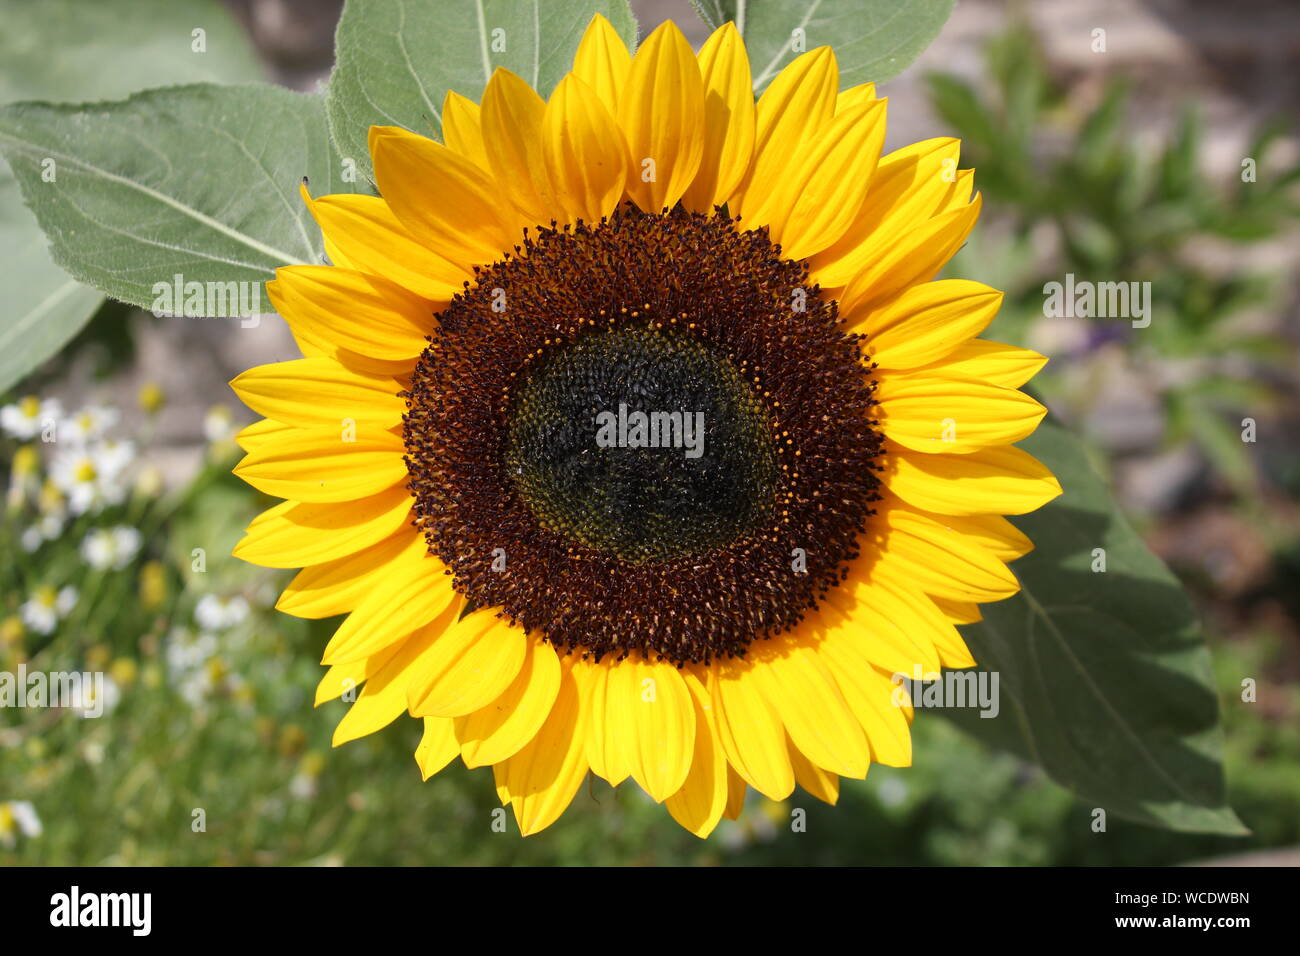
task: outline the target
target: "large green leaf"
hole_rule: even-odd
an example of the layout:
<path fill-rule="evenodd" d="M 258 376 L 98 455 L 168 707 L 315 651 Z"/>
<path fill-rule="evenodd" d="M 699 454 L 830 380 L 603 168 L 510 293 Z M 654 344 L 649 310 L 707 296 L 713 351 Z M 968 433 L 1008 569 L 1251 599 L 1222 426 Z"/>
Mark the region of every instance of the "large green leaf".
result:
<path fill-rule="evenodd" d="M 122 97 L 147 87 L 166 83 L 252 79 L 261 73 L 243 31 L 216 0 L 41 0 L 0 0 L 0 104 L 21 100 L 79 100 Z M 6 292 L 6 308 L 0 315 L 0 393 L 9 388 L 34 367 L 58 351 L 92 316 L 102 301 L 102 294 L 78 282 L 53 263 L 36 219 L 23 205 L 18 187 L 8 167 L 0 162 L 0 285 Z M 204 52 L 195 52 L 195 30 L 201 29 Z"/>
<path fill-rule="evenodd" d="M 15 384 L 30 370 L 53 355 L 84 326 L 103 301 L 101 293 L 73 279 L 51 261 L 44 237 L 29 211 L 23 207 L 18 185 L 6 167 L 0 166 L 0 283 L 4 289 L 5 307 L 0 313 L 0 394 Z"/>
<path fill-rule="evenodd" d="M 153 286 L 180 274 L 186 282 L 266 281 L 278 265 L 321 261 L 321 238 L 298 195 L 298 183 L 307 176 L 316 192 L 355 191 L 346 167 L 331 150 L 321 97 L 260 85 L 226 86 L 199 84 L 148 91 L 116 103 L 73 105 L 18 103 L 0 109 L 0 147 L 14 168 L 26 200 L 52 243 L 55 261 L 75 277 L 120 300 L 148 309 L 154 306 Z M 41 171 L 46 158 L 55 161 L 56 183 L 44 182 Z"/>
<path fill-rule="evenodd" d="M 1022 446 L 1054 470 L 1066 492 L 1055 502 L 1015 522 L 1034 540 L 1035 550 L 1011 565 L 1023 587 L 1015 598 L 982 606 L 984 621 L 962 628 L 981 669 L 999 673 L 1001 707 L 997 717 L 983 719 L 972 708 L 943 711 L 978 738 L 1035 762 L 1087 805 L 1124 818 L 1181 831 L 1241 834 L 1247 831 L 1226 803 L 1221 760 L 1222 735 L 1208 652 L 1189 601 L 1180 584 L 1119 513 L 1076 440 L 1063 429 L 1046 421 Z M 1095 549 L 1104 551 L 1104 572 L 1100 567 Z"/>
<path fill-rule="evenodd" d="M 330 128 L 341 152 L 369 172 L 367 137 L 371 125 L 397 125 L 421 133 L 441 134 L 441 108 L 449 89 L 478 101 L 491 73 L 500 66 L 517 73 L 545 97 L 570 67 L 575 50 L 593 15 L 605 15 L 630 47 L 636 40 L 636 24 L 626 0 L 567 0 L 563 3 L 540 0 L 348 0 L 336 34 L 336 64 L 327 95 Z"/>
<path fill-rule="evenodd" d="M 733 20 L 744 37 L 753 70 L 755 93 L 761 93 L 779 71 L 802 51 L 832 45 L 839 63 L 841 87 L 887 80 L 901 72 L 932 42 L 952 11 L 956 0 L 691 0 L 704 20 L 713 28 Z"/>

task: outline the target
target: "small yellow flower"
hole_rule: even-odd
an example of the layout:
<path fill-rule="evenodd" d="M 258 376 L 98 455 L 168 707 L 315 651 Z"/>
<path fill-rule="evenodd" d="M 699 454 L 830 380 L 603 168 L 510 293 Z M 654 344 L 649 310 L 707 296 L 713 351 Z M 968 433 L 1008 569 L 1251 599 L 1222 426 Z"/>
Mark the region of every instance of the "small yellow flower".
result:
<path fill-rule="evenodd" d="M 110 651 L 108 647 L 102 644 L 96 644 L 89 647 L 86 652 L 85 657 L 86 666 L 93 671 L 102 671 L 106 667 L 110 657 Z"/>
<path fill-rule="evenodd" d="M 149 560 L 140 569 L 139 592 L 141 607 L 147 610 L 154 610 L 162 605 L 167 596 L 167 577 L 165 569 L 161 562 L 157 560 Z"/>
<path fill-rule="evenodd" d="M 158 384 L 150 382 L 143 385 L 138 394 L 138 401 L 140 408 L 150 415 L 157 414 L 166 404 L 166 395 Z"/>
<path fill-rule="evenodd" d="M 306 744 L 307 738 L 305 731 L 296 724 L 285 725 L 280 733 L 277 743 L 280 753 L 286 756 L 292 756 L 302 751 Z"/>
<path fill-rule="evenodd" d="M 36 475 L 39 471 L 40 457 L 35 447 L 31 445 L 24 445 L 16 451 L 13 460 L 13 473 L 15 477 L 26 479 Z"/>
<path fill-rule="evenodd" d="M 114 660 L 109 667 L 109 675 L 117 684 L 123 688 L 131 686 L 138 676 L 139 668 L 135 659 L 127 657 L 121 657 Z"/>
<path fill-rule="evenodd" d="M 38 502 L 38 508 L 43 515 L 61 515 L 65 507 L 66 499 L 55 483 L 51 480 L 47 480 L 42 485 Z"/>
<path fill-rule="evenodd" d="M 23 638 L 24 630 L 21 618 L 17 615 L 11 615 L 0 621 L 0 645 L 15 645 Z"/>
<path fill-rule="evenodd" d="M 319 776 L 323 770 L 325 765 L 325 756 L 321 752 L 313 750 L 304 754 L 300 762 L 299 771 L 311 777 Z"/>

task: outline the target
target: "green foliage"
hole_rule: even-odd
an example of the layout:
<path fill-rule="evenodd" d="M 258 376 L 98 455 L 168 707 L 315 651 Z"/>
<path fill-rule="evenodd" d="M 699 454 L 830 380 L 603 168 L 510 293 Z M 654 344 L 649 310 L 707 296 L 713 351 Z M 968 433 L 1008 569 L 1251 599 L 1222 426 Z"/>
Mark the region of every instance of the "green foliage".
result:
<path fill-rule="evenodd" d="M 745 40 L 753 69 L 755 93 L 761 93 L 782 68 L 804 51 L 829 44 L 834 48 L 839 65 L 841 88 L 890 79 L 902 71 L 933 41 L 953 10 L 954 0 L 759 0 L 691 0 L 701 16 L 713 29 L 729 21 L 735 22 Z"/>
<path fill-rule="evenodd" d="M 1003 706 L 995 718 L 970 709 L 943 711 L 971 733 L 1037 764 L 1089 806 L 1136 821 L 1181 830 L 1239 835 L 1245 831 L 1226 802 L 1221 763 L 1222 736 L 1206 647 L 1190 603 L 1178 581 L 1148 549 L 1112 503 L 1106 489 L 1068 432 L 1047 421 L 1022 445 L 1051 468 L 1066 491 L 1059 499 L 1016 522 L 1035 543 L 1035 550 L 1012 565 L 1023 589 L 1013 598 L 982 606 L 984 621 L 962 628 L 981 669 L 998 673 Z"/>
<path fill-rule="evenodd" d="M 1282 289 L 1277 277 L 1237 268 L 1206 269 L 1203 261 L 1208 247 L 1230 263 L 1241 246 L 1279 236 L 1300 217 L 1300 164 L 1283 166 L 1276 149 L 1287 125 L 1271 122 L 1257 133 L 1232 184 L 1212 182 L 1202 171 L 1203 133 L 1200 112 L 1193 103 L 1184 107 L 1164 145 L 1153 151 L 1140 145 L 1129 117 L 1130 86 L 1122 76 L 1110 79 L 1099 102 L 1082 116 L 1070 114 L 1065 87 L 1051 79 L 1035 38 L 1026 27 L 1015 27 L 991 42 L 985 51 L 990 93 L 982 96 L 972 84 L 945 73 L 928 74 L 926 81 L 935 111 L 962 141 L 962 166 L 977 169 L 977 186 L 988 195 L 990 209 L 1012 216 L 1018 230 L 999 252 L 980 247 L 996 240 L 976 238 L 953 262 L 950 273 L 975 275 L 973 262 L 994 254 L 1006 260 L 1005 276 L 979 276 L 1010 291 L 993 335 L 1024 344 L 1043 309 L 1043 284 L 1073 273 L 1079 280 L 1151 283 L 1150 327 L 1129 332 L 1126 322 L 1099 320 L 1089 348 L 1108 340 L 1124 340 L 1127 359 L 1143 380 L 1159 385 L 1171 444 L 1192 439 L 1240 493 L 1251 495 L 1257 483 L 1246 445 L 1239 439 L 1239 408 L 1266 408 L 1279 398 L 1263 381 L 1288 358 L 1275 340 L 1244 330 L 1240 321 L 1249 309 L 1277 304 Z M 1054 362 L 1034 382 L 1055 404 L 1068 406 L 1071 398 L 1062 377 L 1078 362 Z M 1046 262 L 1032 253 L 1043 248 L 1058 250 Z"/>
<path fill-rule="evenodd" d="M 103 0 L 90 4 L 76 0 L 44 0 L 37 15 L 24 0 L 0 1 L 0 21 L 7 25 L 0 35 L 0 105 L 21 100 L 70 101 L 118 98 L 146 88 L 167 83 L 248 79 L 261 73 L 245 35 L 216 0 Z M 72 279 L 51 260 L 40 228 L 22 202 L 17 184 L 6 166 L 0 164 L 0 283 L 6 291 L 7 305 L 0 319 L 0 394 L 38 364 L 53 355 L 91 318 L 103 300 L 100 293 Z M 195 53 L 193 30 L 204 29 L 205 52 Z"/>
<path fill-rule="evenodd" d="M 23 103 L 0 109 L 0 142 L 41 225 L 52 241 L 55 260 L 72 274 L 116 298 L 149 310 L 155 307 L 155 283 L 171 284 L 176 273 L 187 282 L 252 282 L 259 288 L 281 265 L 323 261 L 321 237 L 295 187 L 305 176 L 322 193 L 354 191 L 355 183 L 332 149 L 320 97 L 259 85 L 223 86 L 201 84 L 143 92 L 122 102 L 76 106 Z M 58 179 L 48 183 L 42 174 L 51 159 Z"/>

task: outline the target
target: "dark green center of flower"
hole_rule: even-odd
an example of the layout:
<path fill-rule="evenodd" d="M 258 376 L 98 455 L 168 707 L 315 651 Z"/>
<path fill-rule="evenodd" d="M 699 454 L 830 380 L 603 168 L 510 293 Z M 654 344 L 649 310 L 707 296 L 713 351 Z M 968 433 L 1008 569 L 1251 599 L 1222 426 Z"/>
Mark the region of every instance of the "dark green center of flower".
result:
<path fill-rule="evenodd" d="M 509 418 L 506 458 L 508 471 L 523 497 L 544 526 L 629 561 L 662 561 L 702 553 L 727 544 L 761 524 L 770 509 L 779 481 L 779 468 L 762 403 L 736 368 L 702 344 L 681 334 L 642 328 L 590 332 L 533 370 L 518 392 Z"/>

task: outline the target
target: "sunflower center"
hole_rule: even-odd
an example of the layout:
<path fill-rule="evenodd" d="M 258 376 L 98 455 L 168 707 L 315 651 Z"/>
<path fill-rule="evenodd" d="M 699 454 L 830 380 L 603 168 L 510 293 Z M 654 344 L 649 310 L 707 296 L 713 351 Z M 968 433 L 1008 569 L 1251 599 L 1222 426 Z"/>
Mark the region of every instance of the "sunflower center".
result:
<path fill-rule="evenodd" d="M 877 496 L 880 439 L 872 413 L 875 386 L 858 337 L 841 332 L 835 304 L 809 282 L 806 264 L 785 259 L 763 230 L 747 231 L 726 214 L 643 213 L 628 203 L 599 223 L 538 230 L 499 262 L 484 267 L 443 312 L 412 377 L 403 429 L 417 524 L 467 599 L 491 608 L 562 649 L 598 659 L 636 652 L 682 664 L 743 655 L 751 643 L 794 628 L 846 575 Z"/>
<path fill-rule="evenodd" d="M 589 332 L 532 371 L 516 394 L 507 429 L 505 464 L 521 495 L 543 526 L 563 533 L 583 545 L 632 561 L 667 561 L 724 546 L 759 526 L 774 500 L 779 470 L 763 407 L 751 387 L 728 361 L 683 334 L 642 327 Z"/>

